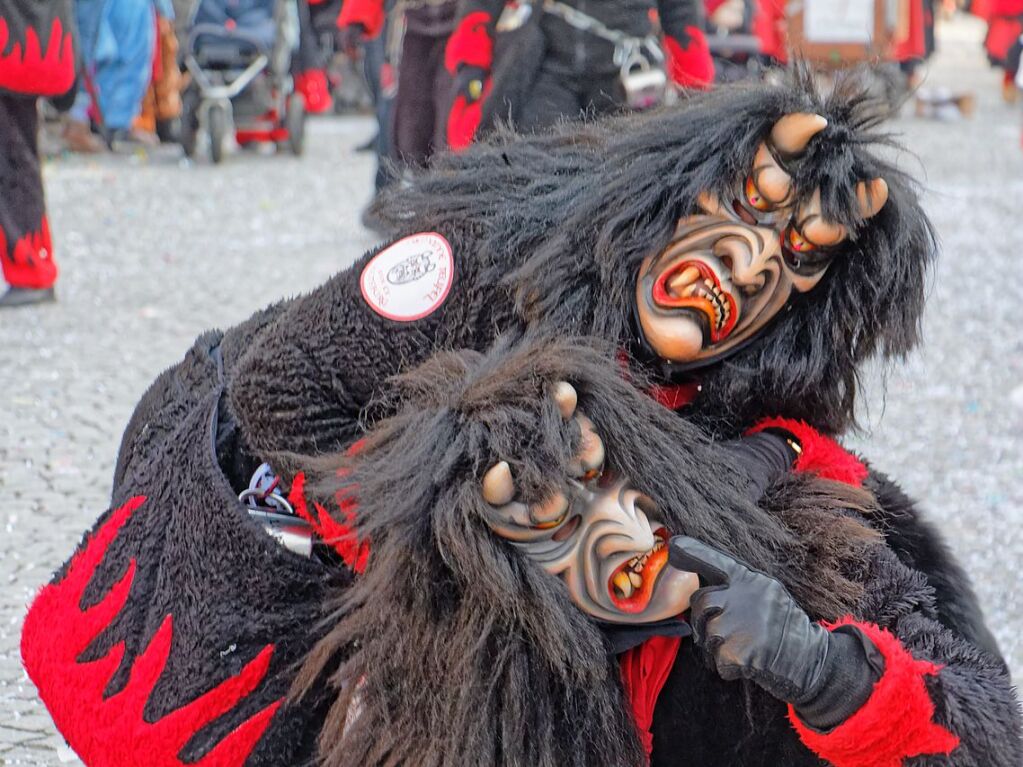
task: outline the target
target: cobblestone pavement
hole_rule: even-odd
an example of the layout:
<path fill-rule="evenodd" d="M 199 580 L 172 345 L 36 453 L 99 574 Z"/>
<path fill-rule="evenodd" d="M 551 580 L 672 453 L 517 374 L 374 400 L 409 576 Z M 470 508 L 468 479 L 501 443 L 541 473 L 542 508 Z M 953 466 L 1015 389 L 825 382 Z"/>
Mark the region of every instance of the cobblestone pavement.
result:
<path fill-rule="evenodd" d="M 46 183 L 61 275 L 59 304 L 0 316 L 0 498 L 0 709 L 0 762 L 10 765 L 56 765 L 70 759 L 18 662 L 19 629 L 26 605 L 106 504 L 115 450 L 133 405 L 154 376 L 179 358 L 199 331 L 228 326 L 274 298 L 310 289 L 373 244 L 356 219 L 369 193 L 372 159 L 353 151 L 374 129 L 366 119 L 323 119 L 311 123 L 306 157 L 233 155 L 222 167 L 187 166 L 170 150 L 145 158 L 60 159 L 46 166 Z M 1023 196 L 1023 157 L 1019 150 L 1020 114 L 998 101 L 997 80 L 979 54 L 980 26 L 962 20 L 944 30 L 944 51 L 932 70 L 930 83 L 970 87 L 979 97 L 978 115 L 970 122 L 944 124 L 905 118 L 898 126 L 919 157 L 928 189 L 926 201 L 946 251 L 932 284 L 924 348 L 903 365 L 868 375 L 864 433 L 854 443 L 926 504 L 971 573 L 1017 679 L 1023 671 L 1021 563 L 1023 536 L 1023 344 L 1018 315 L 1023 298 L 1018 202 Z"/>

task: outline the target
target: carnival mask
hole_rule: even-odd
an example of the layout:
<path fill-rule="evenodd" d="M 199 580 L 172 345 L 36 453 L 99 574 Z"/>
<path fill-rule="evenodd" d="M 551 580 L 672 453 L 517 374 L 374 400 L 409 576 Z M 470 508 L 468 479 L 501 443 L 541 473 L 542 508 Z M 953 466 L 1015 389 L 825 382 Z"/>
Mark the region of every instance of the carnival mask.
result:
<path fill-rule="evenodd" d="M 665 250 L 642 261 L 637 284 L 637 304 L 640 327 L 647 344 L 660 358 L 683 365 L 709 362 L 755 338 L 796 294 L 809 292 L 820 282 L 848 233 L 845 227 L 824 218 L 819 188 L 800 205 L 792 177 L 784 167 L 805 152 L 810 140 L 828 125 L 824 117 L 812 114 L 792 114 L 780 119 L 756 152 L 752 172 L 723 199 L 705 192 L 698 200 L 700 212 L 679 222 L 674 238 Z M 882 178 L 857 183 L 856 192 L 861 218 L 874 217 L 888 199 L 888 186 Z"/>
<path fill-rule="evenodd" d="M 605 467 L 605 448 L 591 421 L 576 411 L 577 395 L 570 383 L 560 382 L 554 394 L 563 418 L 577 420 L 581 434 L 579 453 L 560 490 L 542 502 L 531 505 L 516 499 L 515 483 L 510 465 L 503 460 L 487 471 L 482 480 L 482 495 L 488 506 L 488 523 L 492 530 L 550 573 L 563 581 L 577 607 L 600 621 L 623 624 L 647 623 L 677 616 L 689 607 L 689 596 L 699 587 L 697 575 L 668 567 L 666 544 L 670 534 L 660 522 L 652 501 Z"/>

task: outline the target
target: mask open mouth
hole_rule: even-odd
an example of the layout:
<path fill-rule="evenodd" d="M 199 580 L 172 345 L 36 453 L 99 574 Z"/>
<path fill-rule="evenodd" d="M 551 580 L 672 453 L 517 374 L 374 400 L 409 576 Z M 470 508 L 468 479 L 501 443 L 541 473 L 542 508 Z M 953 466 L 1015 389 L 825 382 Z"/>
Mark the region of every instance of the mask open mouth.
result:
<path fill-rule="evenodd" d="M 702 314 L 706 321 L 705 328 L 712 344 L 723 341 L 730 335 L 736 324 L 738 313 L 735 301 L 729 292 L 723 290 L 716 274 L 708 265 L 699 261 L 685 260 L 664 271 L 655 281 L 652 290 L 652 299 L 658 307 L 670 309 L 692 309 Z"/>
<path fill-rule="evenodd" d="M 608 589 L 612 600 L 617 608 L 626 613 L 640 613 L 647 607 L 651 599 L 658 578 L 668 559 L 668 552 L 666 545 L 668 534 L 666 528 L 661 528 L 654 532 L 656 540 L 654 546 L 645 553 L 634 557 L 617 568 L 609 580 Z"/>

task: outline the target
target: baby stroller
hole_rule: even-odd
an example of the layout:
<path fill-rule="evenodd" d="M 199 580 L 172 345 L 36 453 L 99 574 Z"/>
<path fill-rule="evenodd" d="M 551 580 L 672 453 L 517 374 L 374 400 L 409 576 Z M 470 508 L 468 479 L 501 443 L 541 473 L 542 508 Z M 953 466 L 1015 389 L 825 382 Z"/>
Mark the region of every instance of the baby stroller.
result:
<path fill-rule="evenodd" d="M 292 57 L 297 48 L 299 32 L 295 0 L 199 0 L 192 12 L 184 60 L 191 82 L 182 97 L 183 104 L 181 142 L 187 156 L 194 157 L 200 134 L 208 133 L 211 158 L 215 164 L 222 161 L 227 134 L 231 129 L 239 146 L 260 142 L 274 142 L 298 155 L 303 151 L 305 126 L 304 99 L 296 92 L 291 74 Z"/>

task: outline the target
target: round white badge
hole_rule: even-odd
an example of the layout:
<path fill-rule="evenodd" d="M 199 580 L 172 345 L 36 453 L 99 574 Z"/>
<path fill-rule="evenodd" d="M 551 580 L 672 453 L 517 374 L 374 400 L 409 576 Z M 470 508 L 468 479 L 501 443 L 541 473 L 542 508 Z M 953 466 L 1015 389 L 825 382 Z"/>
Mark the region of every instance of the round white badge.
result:
<path fill-rule="evenodd" d="M 415 321 L 431 314 L 443 304 L 453 283 L 454 267 L 452 248 L 444 237 L 434 231 L 409 236 L 391 245 L 372 258 L 363 270 L 360 281 L 363 298 L 374 311 L 385 318 L 401 322 Z"/>

